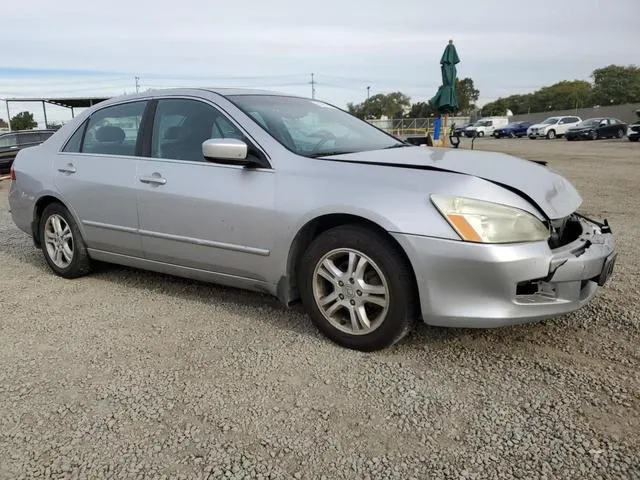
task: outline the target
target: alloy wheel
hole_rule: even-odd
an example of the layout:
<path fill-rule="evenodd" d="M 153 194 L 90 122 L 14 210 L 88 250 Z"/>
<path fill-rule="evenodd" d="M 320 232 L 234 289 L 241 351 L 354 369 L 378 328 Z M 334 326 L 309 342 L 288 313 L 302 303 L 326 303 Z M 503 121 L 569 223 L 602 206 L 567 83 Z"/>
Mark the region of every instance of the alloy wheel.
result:
<path fill-rule="evenodd" d="M 73 260 L 74 252 L 74 244 L 73 235 L 70 226 L 62 216 L 57 214 L 52 214 L 47 220 L 45 224 L 44 233 L 45 246 L 49 257 L 56 266 L 62 269 L 67 269 Z"/>
<path fill-rule="evenodd" d="M 357 250 L 346 248 L 332 250 L 324 255 L 316 265 L 313 275 L 313 293 L 315 301 L 324 318 L 335 328 L 345 333 L 353 335 L 365 335 L 377 329 L 383 322 L 388 312 L 390 297 L 388 283 L 379 266 L 371 259 Z"/>

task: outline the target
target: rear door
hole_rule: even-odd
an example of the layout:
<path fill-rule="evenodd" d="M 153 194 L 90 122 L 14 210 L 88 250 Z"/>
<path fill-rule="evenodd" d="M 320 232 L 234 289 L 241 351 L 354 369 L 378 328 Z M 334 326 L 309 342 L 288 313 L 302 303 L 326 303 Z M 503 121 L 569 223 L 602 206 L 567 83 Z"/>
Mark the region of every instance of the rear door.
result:
<path fill-rule="evenodd" d="M 138 203 L 142 243 L 145 255 L 150 260 L 222 274 L 229 281 L 238 278 L 262 281 L 274 240 L 273 215 L 275 185 L 273 170 L 263 168 L 248 168 L 206 161 L 202 154 L 202 143 L 209 138 L 239 138 L 249 143 L 237 125 L 211 103 L 191 98 L 164 98 L 158 100 L 152 130 L 148 156 L 140 159 L 138 182 Z"/>
<path fill-rule="evenodd" d="M 141 257 L 142 252 L 138 229 L 136 186 L 138 140 L 143 114 L 148 102 L 141 100 L 105 107 L 93 113 L 72 136 L 54 160 L 55 183 L 66 203 L 73 211 L 81 223 L 87 248 L 123 255 Z"/>

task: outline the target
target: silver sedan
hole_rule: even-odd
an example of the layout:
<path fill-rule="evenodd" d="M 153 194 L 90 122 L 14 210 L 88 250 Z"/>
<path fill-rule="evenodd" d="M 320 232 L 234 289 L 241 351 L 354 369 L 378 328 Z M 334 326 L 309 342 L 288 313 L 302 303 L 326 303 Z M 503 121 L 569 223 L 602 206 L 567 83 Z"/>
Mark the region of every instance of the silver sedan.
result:
<path fill-rule="evenodd" d="M 503 154 L 411 146 L 325 102 L 270 92 L 239 90 L 173 89 L 111 99 L 83 112 L 40 146 L 21 150 L 13 166 L 10 205 L 13 220 L 42 250 L 51 269 L 65 279 L 90 273 L 93 259 L 274 294 L 287 306 L 300 299 L 320 331 L 342 346 L 367 351 L 388 347 L 403 337 L 417 318 L 431 325 L 459 327 L 492 327 L 533 321 L 573 311 L 585 305 L 610 276 L 616 256 L 610 226 L 577 214 L 582 199 L 570 183 L 547 166 Z"/>

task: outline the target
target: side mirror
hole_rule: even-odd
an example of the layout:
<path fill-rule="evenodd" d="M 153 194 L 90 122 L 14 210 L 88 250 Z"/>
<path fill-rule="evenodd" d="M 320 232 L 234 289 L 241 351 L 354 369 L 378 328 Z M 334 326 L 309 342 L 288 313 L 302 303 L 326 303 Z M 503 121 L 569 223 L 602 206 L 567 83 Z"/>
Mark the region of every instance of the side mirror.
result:
<path fill-rule="evenodd" d="M 223 139 L 210 139 L 203 142 L 202 147 L 203 156 L 208 160 L 215 161 L 223 161 L 240 165 L 246 164 L 248 152 L 248 147 L 246 143 L 240 140 L 232 138 L 225 138 Z"/>

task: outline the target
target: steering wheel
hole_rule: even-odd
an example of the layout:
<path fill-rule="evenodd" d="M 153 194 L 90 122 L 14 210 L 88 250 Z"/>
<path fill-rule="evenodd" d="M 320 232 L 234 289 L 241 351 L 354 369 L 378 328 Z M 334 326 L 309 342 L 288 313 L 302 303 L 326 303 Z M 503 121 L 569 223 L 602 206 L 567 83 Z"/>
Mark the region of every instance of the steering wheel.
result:
<path fill-rule="evenodd" d="M 328 131 L 324 130 L 317 132 L 319 133 L 321 137 L 319 141 L 315 144 L 311 151 L 311 153 L 317 153 L 318 149 L 328 141 L 331 140 L 335 140 L 337 137 L 332 133 Z"/>

